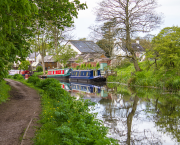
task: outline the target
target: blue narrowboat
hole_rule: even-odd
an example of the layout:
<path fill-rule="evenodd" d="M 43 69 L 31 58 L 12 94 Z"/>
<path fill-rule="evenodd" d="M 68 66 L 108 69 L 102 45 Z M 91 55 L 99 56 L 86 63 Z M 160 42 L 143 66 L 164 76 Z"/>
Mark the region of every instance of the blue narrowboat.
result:
<path fill-rule="evenodd" d="M 76 81 L 77 82 L 105 82 L 106 80 L 106 78 L 102 76 L 101 77 L 101 73 L 100 70 L 74 70 L 73 72 L 72 70 L 70 77 L 70 81 L 72 82 Z"/>

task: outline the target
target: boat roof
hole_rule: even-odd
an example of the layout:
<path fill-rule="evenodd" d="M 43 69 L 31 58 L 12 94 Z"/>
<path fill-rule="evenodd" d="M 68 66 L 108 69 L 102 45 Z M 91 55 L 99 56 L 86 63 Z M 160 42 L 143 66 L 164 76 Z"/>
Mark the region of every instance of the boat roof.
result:
<path fill-rule="evenodd" d="M 53 71 L 58 70 L 62 70 L 73 69 L 71 68 L 66 68 L 62 69 L 50 69 L 47 71 Z"/>
<path fill-rule="evenodd" d="M 89 69 L 91 70 L 72 70 L 75 71 L 93 71 L 93 69 Z"/>

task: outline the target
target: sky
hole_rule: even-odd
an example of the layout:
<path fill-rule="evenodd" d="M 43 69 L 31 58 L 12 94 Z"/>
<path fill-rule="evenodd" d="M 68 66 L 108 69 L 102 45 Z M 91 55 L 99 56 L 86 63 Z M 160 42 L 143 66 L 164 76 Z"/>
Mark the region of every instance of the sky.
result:
<path fill-rule="evenodd" d="M 83 10 L 79 11 L 78 18 L 73 21 L 75 22 L 74 24 L 76 28 L 73 34 L 75 36 L 74 39 L 77 40 L 81 38 L 87 38 L 88 40 L 88 37 L 91 31 L 89 28 L 89 26 L 97 24 L 95 21 L 96 17 L 96 16 L 93 11 L 94 7 L 98 6 L 97 5 L 97 2 L 101 2 L 103 0 L 80 0 L 82 4 L 83 3 L 86 2 L 88 9 Z M 159 28 L 149 34 L 157 35 L 160 31 L 162 29 L 166 27 L 179 26 L 180 26 L 180 0 L 157 0 L 159 5 L 161 5 L 155 10 L 159 13 L 162 13 L 164 17 L 163 22 L 160 28 Z"/>

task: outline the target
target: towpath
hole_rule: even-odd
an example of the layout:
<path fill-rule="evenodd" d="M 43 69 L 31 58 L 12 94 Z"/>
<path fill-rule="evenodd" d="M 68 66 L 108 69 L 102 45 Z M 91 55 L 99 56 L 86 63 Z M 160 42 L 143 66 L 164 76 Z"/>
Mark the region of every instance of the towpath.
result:
<path fill-rule="evenodd" d="M 32 138 L 34 137 L 36 128 L 39 126 L 37 123 L 41 109 L 40 102 L 40 97 L 38 93 L 34 89 L 30 88 L 19 82 L 10 79 L 6 79 L 7 83 L 13 88 L 10 92 L 10 100 L 5 103 L 0 104 L 0 145 L 30 145 L 34 144 Z"/>

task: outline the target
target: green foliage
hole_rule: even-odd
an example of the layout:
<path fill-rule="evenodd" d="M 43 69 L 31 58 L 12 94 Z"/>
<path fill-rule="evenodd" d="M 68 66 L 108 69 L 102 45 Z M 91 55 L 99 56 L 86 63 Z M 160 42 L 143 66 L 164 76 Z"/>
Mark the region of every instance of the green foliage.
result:
<path fill-rule="evenodd" d="M 13 79 L 22 80 L 25 78 L 20 74 L 15 74 L 13 77 Z"/>
<path fill-rule="evenodd" d="M 153 49 L 148 51 L 147 56 L 147 57 L 155 60 L 156 68 L 160 69 L 158 68 L 164 67 L 167 69 L 176 68 L 174 67 L 179 67 L 180 63 L 179 64 L 180 54 L 180 27 L 176 27 L 175 26 L 171 27 L 167 27 L 161 30 L 161 31 L 157 36 L 153 38 L 152 43 Z"/>
<path fill-rule="evenodd" d="M 76 100 L 76 98 L 70 96 L 70 94 L 61 88 L 59 81 L 55 79 L 46 79 L 40 81 L 40 85 L 37 86 L 44 90 L 42 98 L 42 106 L 41 125 L 42 123 L 41 129 L 37 132 L 34 145 L 47 144 L 75 144 L 73 143 L 80 144 L 101 144 L 101 143 L 109 145 L 113 144 L 117 144 L 117 141 L 111 138 L 105 137 L 108 132 L 108 128 L 104 127 L 100 121 L 96 119 L 95 120 L 96 114 L 89 113 L 90 110 L 89 107 L 95 104 L 88 100 L 79 99 L 81 100 Z M 32 76 L 28 80 L 29 83 L 37 84 L 37 77 Z"/>
<path fill-rule="evenodd" d="M 36 71 L 40 72 L 44 71 L 43 70 L 42 66 L 37 66 Z"/>
<path fill-rule="evenodd" d="M 83 62 L 80 66 L 81 69 L 85 69 L 86 68 L 86 64 L 84 63 Z"/>
<path fill-rule="evenodd" d="M 78 66 L 76 66 L 77 71 L 80 67 L 79 64 Z"/>
<path fill-rule="evenodd" d="M 64 65 L 62 66 L 65 66 L 66 65 L 68 60 L 71 58 L 76 56 L 77 55 L 77 51 L 76 53 L 72 48 L 68 46 L 69 47 L 65 46 L 60 46 L 55 50 L 55 54 L 57 54 L 53 56 L 54 60 Z"/>
<path fill-rule="evenodd" d="M 97 62 L 96 65 L 97 68 L 101 67 L 100 66 L 99 62 Z"/>
<path fill-rule="evenodd" d="M 1 4 L 0 15 L 1 13 L 0 22 L 0 51 L 0 80 L 8 74 L 8 63 L 13 63 L 14 61 L 16 62 L 19 60 L 24 60 L 27 56 L 30 51 L 30 47 L 27 41 L 32 35 L 34 19 L 32 16 L 33 15 L 38 11 L 37 6 L 33 3 L 27 0 L 20 1 L 8 0 L 8 2 L 3 0 L 1 0 Z"/>
<path fill-rule="evenodd" d="M 27 81 L 29 83 L 31 83 L 36 86 L 40 86 L 41 84 L 41 80 L 36 76 L 30 76 Z"/>
<path fill-rule="evenodd" d="M 28 70 L 30 63 L 30 62 L 25 60 L 24 62 L 23 60 L 19 66 L 19 69 L 22 70 Z"/>
<path fill-rule="evenodd" d="M 144 70 L 139 72 L 135 72 L 133 65 L 134 64 L 130 64 L 130 65 L 115 69 L 117 72 L 117 77 L 112 76 L 108 76 L 107 81 L 110 82 L 118 82 L 130 85 L 147 86 L 157 87 L 160 88 L 164 88 L 172 90 L 179 90 L 180 88 L 180 76 L 179 72 L 180 72 L 179 68 L 175 68 L 168 71 L 167 71 L 166 67 L 160 67 L 162 68 L 158 70 L 150 69 L 148 71 L 145 69 Z M 142 62 L 138 64 L 141 68 L 145 68 L 146 67 L 146 62 Z"/>
<path fill-rule="evenodd" d="M 39 77 L 37 76 L 42 75 L 43 75 L 43 72 L 34 72 L 33 76 Z"/>
<path fill-rule="evenodd" d="M 10 89 L 11 90 L 10 86 L 5 83 L 7 82 L 3 80 L 1 81 L 0 82 L 0 105 L 3 101 L 4 102 L 10 97 L 9 94 Z"/>

